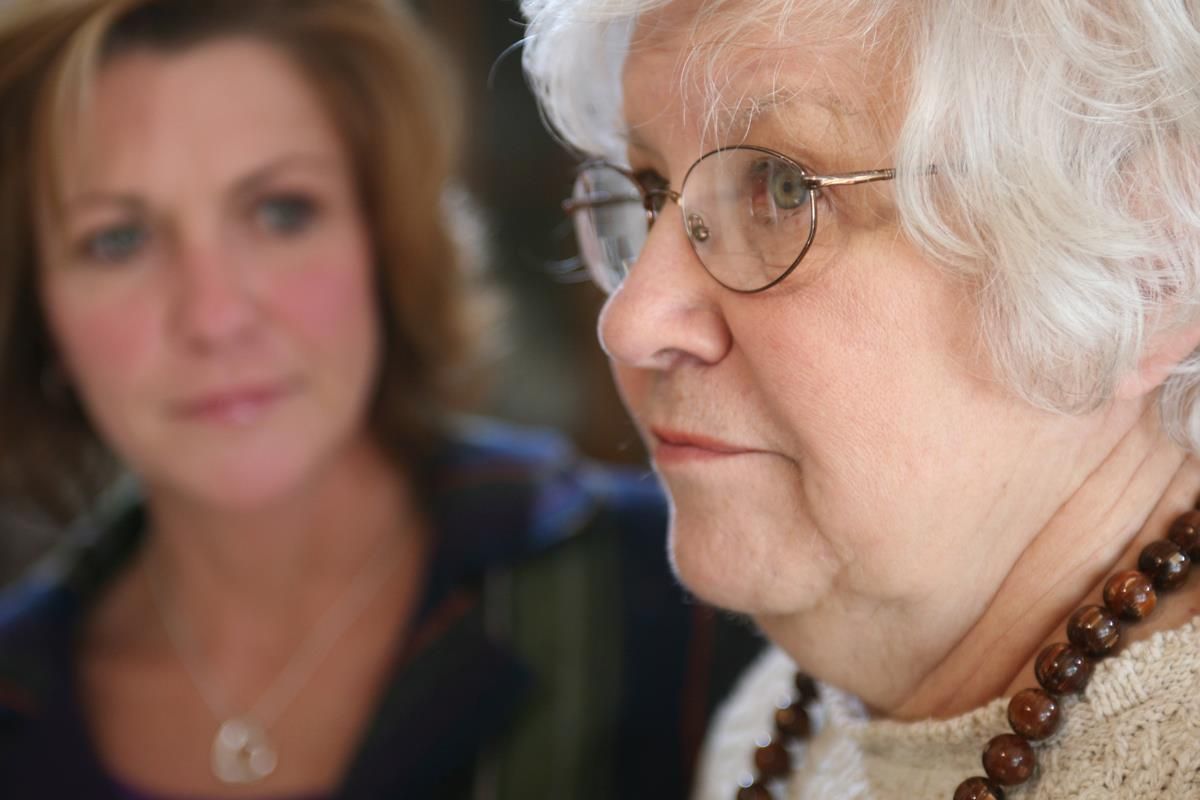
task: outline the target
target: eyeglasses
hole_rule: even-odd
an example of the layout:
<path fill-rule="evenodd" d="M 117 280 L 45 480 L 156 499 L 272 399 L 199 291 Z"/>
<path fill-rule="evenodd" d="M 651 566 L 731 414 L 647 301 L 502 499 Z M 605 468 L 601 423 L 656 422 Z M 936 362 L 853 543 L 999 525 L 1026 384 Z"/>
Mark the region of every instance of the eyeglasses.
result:
<path fill-rule="evenodd" d="M 894 179 L 894 168 L 817 176 L 794 160 L 774 150 L 747 144 L 716 149 L 701 156 L 688 170 L 677 193 L 665 185 L 647 185 L 644 178 L 606 161 L 589 161 L 579 166 L 572 197 L 562 207 L 573 219 L 582 260 L 594 282 L 608 294 L 617 289 L 642 251 L 649 230 L 669 199 L 680 206 L 686 235 L 703 267 L 720 284 L 738 293 L 762 292 L 786 278 L 802 260 L 814 240 L 818 217 L 816 198 L 821 189 Z"/>

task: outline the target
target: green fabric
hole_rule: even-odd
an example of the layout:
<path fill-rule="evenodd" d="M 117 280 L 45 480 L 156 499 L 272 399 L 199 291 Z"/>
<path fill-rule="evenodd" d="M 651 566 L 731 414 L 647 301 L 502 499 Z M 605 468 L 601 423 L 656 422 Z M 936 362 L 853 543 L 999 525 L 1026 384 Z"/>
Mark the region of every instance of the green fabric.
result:
<path fill-rule="evenodd" d="M 509 626 L 506 635 L 515 652 L 539 674 L 539 683 L 502 747 L 488 761 L 481 776 L 483 795 L 505 800 L 524 798 L 562 798 L 608 800 L 617 796 L 612 771 L 611 733 L 619 705 L 620 677 L 612 665 L 621 662 L 621 610 L 618 537 L 592 530 L 557 549 L 552 557 L 536 559 L 497 579 L 488 591 L 497 608 L 506 610 L 507 618 L 496 623 Z"/>

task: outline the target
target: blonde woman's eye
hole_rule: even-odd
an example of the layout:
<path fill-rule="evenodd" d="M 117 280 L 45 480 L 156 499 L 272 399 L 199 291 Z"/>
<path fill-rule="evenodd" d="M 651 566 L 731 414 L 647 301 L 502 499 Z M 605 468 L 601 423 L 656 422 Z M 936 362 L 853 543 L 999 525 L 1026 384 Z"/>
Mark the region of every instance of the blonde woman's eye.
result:
<path fill-rule="evenodd" d="M 139 254 L 145 246 L 149 236 L 148 232 L 142 225 L 129 224 L 110 227 L 86 237 L 80 246 L 81 255 L 89 261 L 115 264 L 129 261 Z"/>
<path fill-rule="evenodd" d="M 297 195 L 287 195 L 265 199 L 258 207 L 257 214 L 260 223 L 268 230 L 279 234 L 292 235 L 302 232 L 309 228 L 316 214 L 316 204 L 308 198 Z"/>

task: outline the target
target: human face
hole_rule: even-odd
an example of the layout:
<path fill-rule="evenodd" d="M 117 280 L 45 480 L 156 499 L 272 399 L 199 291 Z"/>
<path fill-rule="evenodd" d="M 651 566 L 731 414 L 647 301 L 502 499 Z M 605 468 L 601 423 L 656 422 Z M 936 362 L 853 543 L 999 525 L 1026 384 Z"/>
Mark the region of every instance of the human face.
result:
<path fill-rule="evenodd" d="M 900 232 L 889 183 L 821 191 L 821 227 L 803 263 L 783 282 L 755 295 L 723 288 L 700 266 L 673 206 L 664 210 L 624 283 L 605 305 L 599 331 L 626 403 L 635 417 L 673 502 L 670 544 L 676 570 L 685 584 L 711 603 L 766 618 L 805 622 L 809 634 L 864 620 L 886 625 L 888 614 L 936 613 L 961 628 L 977 615 L 1069 485 L 1071 453 L 1092 423 L 1037 411 L 998 385 L 976 334 L 976 307 L 973 288 L 930 263 Z M 778 47 L 728 49 L 730 96 L 787 98 L 738 128 L 736 137 L 715 141 L 705 135 L 704 98 L 680 84 L 679 69 L 709 33 L 691 26 L 692 3 L 676 3 L 639 21 L 625 73 L 624 91 L 630 166 L 678 186 L 688 166 L 709 149 L 745 142 L 777 150 L 824 174 L 892 165 L 898 125 L 885 101 L 904 81 L 886 54 L 864 59 L 856 42 L 836 29 L 803 28 L 782 56 Z"/>
<path fill-rule="evenodd" d="M 75 146 L 67 155 L 64 217 L 41 231 L 40 291 L 48 325 L 71 382 L 101 436 L 152 490 L 161 490 L 213 506 L 250 508 L 294 493 L 364 434 L 365 409 L 378 367 L 378 323 L 372 292 L 372 253 L 346 150 L 317 97 L 285 56 L 267 44 L 228 38 L 169 55 L 146 50 L 120 56 L 101 70 Z"/>

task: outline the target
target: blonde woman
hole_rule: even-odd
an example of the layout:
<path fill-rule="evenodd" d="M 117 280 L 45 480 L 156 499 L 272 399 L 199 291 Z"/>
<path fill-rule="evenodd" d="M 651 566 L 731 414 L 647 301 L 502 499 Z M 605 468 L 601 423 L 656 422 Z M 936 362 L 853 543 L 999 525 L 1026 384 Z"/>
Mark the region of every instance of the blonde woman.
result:
<path fill-rule="evenodd" d="M 558 438 L 457 421 L 447 413 L 476 322 L 456 236 L 464 221 L 444 197 L 458 146 L 457 102 L 433 41 L 408 13 L 381 0 L 25 0 L 0 8 L 0 479 L 7 499 L 88 511 L 55 561 L 0 598 L 0 794 L 5 798 L 446 798 L 613 797 L 640 783 L 668 795 L 683 792 L 685 743 L 676 724 L 688 686 L 705 686 L 707 661 L 691 658 L 692 621 L 656 544 L 663 509 L 652 485 L 581 462 Z"/>

